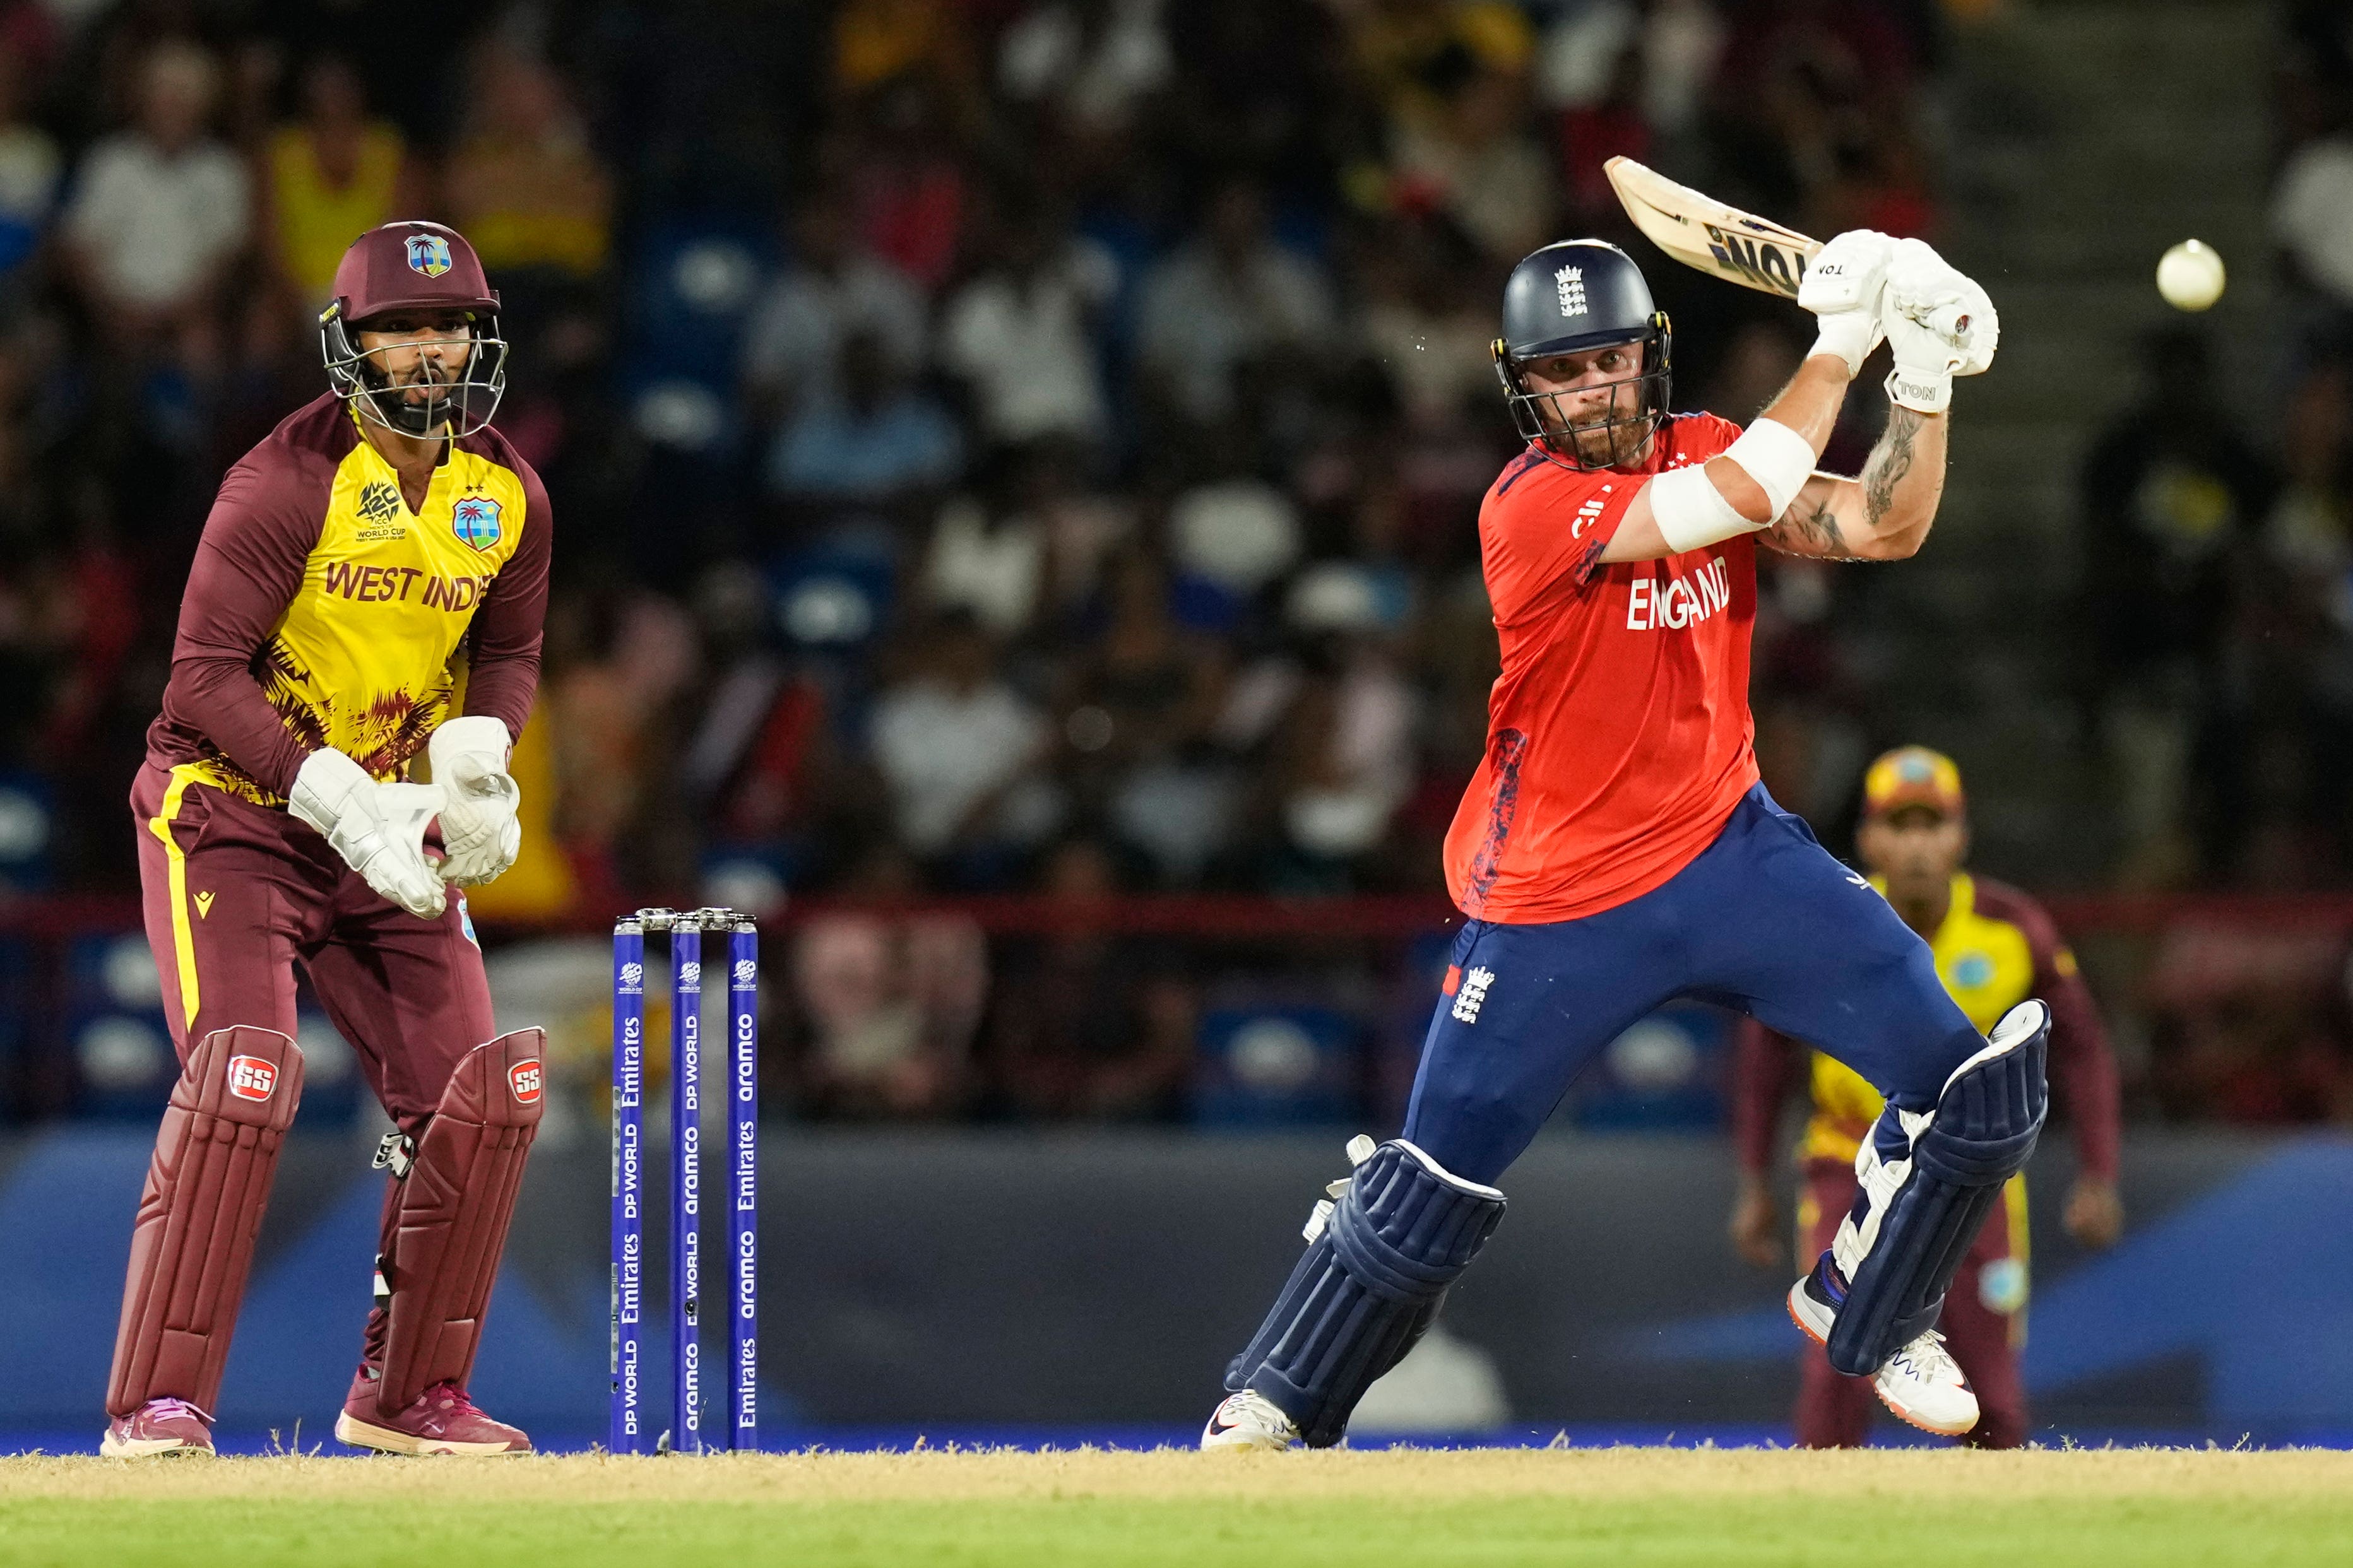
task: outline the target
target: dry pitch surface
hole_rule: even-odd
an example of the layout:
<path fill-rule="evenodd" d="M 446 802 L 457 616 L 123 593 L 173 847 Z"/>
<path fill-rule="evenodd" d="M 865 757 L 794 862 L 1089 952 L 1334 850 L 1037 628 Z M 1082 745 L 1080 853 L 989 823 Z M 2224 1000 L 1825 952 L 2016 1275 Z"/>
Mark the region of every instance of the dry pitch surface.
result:
<path fill-rule="evenodd" d="M 469 1461 L 289 1458 L 127 1465 L 82 1458 L 0 1459 L 0 1562 L 10 1565 L 445 1563 L 488 1565 L 839 1564 L 1793 1564 L 1865 1561 L 2020 1568 L 2026 1564 L 2236 1565 L 2353 1563 L 2353 1453 L 2169 1450 L 1841 1453 L 1623 1448 L 1293 1454 L 935 1452 L 621 1460 L 599 1456 Z"/>

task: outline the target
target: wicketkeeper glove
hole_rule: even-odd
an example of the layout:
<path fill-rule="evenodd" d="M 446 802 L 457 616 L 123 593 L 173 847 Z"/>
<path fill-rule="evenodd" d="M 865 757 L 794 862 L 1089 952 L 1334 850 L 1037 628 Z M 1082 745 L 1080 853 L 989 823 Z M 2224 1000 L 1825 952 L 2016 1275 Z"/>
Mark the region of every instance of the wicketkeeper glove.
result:
<path fill-rule="evenodd" d="M 431 735 L 427 749 L 433 777 L 447 795 L 439 818 L 446 857 L 439 870 L 442 879 L 463 887 L 491 881 L 512 865 L 520 850 L 519 787 L 506 769 L 511 738 L 501 721 L 484 715 L 446 720 Z"/>
<path fill-rule="evenodd" d="M 344 859 L 377 893 L 421 919 L 438 918 L 447 905 L 442 878 L 427 863 L 421 844 L 430 820 L 444 808 L 444 791 L 437 785 L 376 782 L 349 756 L 330 747 L 312 752 L 299 770 L 289 794 L 288 811 L 320 832 Z"/>
<path fill-rule="evenodd" d="M 1853 230 L 1833 237 L 1808 267 L 1798 293 L 1799 303 L 1818 317 L 1819 336 L 1809 354 L 1835 354 L 1846 363 L 1851 378 L 1884 336 L 1879 319 L 1883 279 L 1898 242 L 1877 231 Z"/>

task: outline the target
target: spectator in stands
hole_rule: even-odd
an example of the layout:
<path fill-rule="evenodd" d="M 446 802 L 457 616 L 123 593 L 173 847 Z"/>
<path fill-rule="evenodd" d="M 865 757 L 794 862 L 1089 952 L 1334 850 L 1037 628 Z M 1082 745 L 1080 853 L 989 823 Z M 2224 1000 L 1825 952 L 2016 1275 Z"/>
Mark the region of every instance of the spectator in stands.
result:
<path fill-rule="evenodd" d="M 1030 5 L 1005 28 L 998 40 L 995 72 L 998 91 L 1008 103 L 1029 109 L 1057 158 L 1097 163 L 1127 148 L 1126 136 L 1146 114 L 1174 73 L 1174 58 L 1163 25 L 1164 0 L 1040 0 Z"/>
<path fill-rule="evenodd" d="M 26 65 L 12 49 L 0 47 L 0 331 L 8 329 L 26 305 L 32 261 L 44 238 L 57 195 L 61 162 L 55 143 L 47 133 L 26 119 Z"/>
<path fill-rule="evenodd" d="M 916 889 L 914 870 L 902 853 L 885 847 L 871 854 L 850 879 L 850 890 L 864 907 L 816 915 L 794 931 L 789 960 L 794 1002 L 808 1024 L 808 1048 L 795 1076 L 804 1111 L 819 1118 L 930 1118 L 955 1110 L 969 1089 L 967 1058 L 990 984 L 984 933 L 968 916 L 894 910 Z"/>
<path fill-rule="evenodd" d="M 1454 78 L 1431 111 L 1401 121 L 1392 131 L 1392 203 L 1409 212 L 1441 212 L 1476 242 L 1490 262 L 1505 268 L 1556 235 L 1560 202 L 1550 153 L 1526 128 L 1526 73 L 1522 64 L 1472 64 L 1444 72 Z"/>
<path fill-rule="evenodd" d="M 839 192 L 824 187 L 799 206 L 791 218 L 792 255 L 755 310 L 745 340 L 744 373 L 747 395 L 767 417 L 838 394 L 842 344 L 853 333 L 865 333 L 881 342 L 899 373 L 912 374 L 924 364 L 928 310 L 923 294 L 902 272 L 860 246 Z"/>
<path fill-rule="evenodd" d="M 881 337 L 860 330 L 843 340 L 839 392 L 806 405 L 778 430 L 769 457 L 769 486 L 777 496 L 807 505 L 898 508 L 954 482 L 962 458 L 962 440 L 955 423 L 938 400 L 908 381 Z"/>
<path fill-rule="evenodd" d="M 2231 716 L 2222 658 L 2235 580 L 2274 491 L 2272 475 L 2217 399 L 2216 373 L 2204 337 L 2192 329 L 2168 328 L 2151 334 L 2142 344 L 2145 381 L 2137 398 L 2095 442 L 2082 469 L 2084 615 L 2100 728 L 2107 746 L 2126 881 L 2142 885 L 2176 883 L 2202 864 L 2218 872 L 2227 865 L 2243 817 L 2242 759 L 2224 739 Z M 2203 826 L 2203 845 L 2191 842 L 2193 826 Z"/>
<path fill-rule="evenodd" d="M 1485 412 L 1495 384 L 1489 347 L 1493 335 L 1493 315 L 1472 247 L 1443 223 L 1386 225 L 1364 237 L 1356 267 L 1358 305 L 1351 314 L 1412 423 L 1425 427 L 1457 426 Z"/>
<path fill-rule="evenodd" d="M 971 614 L 993 637 L 1015 642 L 1029 631 L 1037 616 L 1045 586 L 1047 542 L 1043 521 L 1014 507 L 1001 479 L 977 494 L 958 494 L 942 508 L 926 550 L 923 572 L 925 597 L 935 610 L 959 609 Z"/>
<path fill-rule="evenodd" d="M 1155 268 L 1143 286 L 1137 347 L 1155 408 L 1198 427 L 1217 424 L 1236 411 L 1239 381 L 1247 371 L 1285 355 L 1301 359 L 1316 352 L 1332 325 L 1332 304 L 1326 282 L 1314 264 L 1280 247 L 1268 235 L 1263 195 L 1250 181 L 1233 181 L 1220 187 L 1208 205 L 1201 233 Z"/>
<path fill-rule="evenodd" d="M 1638 55 L 1640 96 L 1631 107 L 1639 113 L 1640 129 L 1620 118 L 1622 107 L 1612 110 L 1610 139 L 1656 139 L 1676 152 L 1696 132 L 1725 38 L 1725 21 L 1712 0 L 1591 0 L 1588 4 L 1556 6 L 1538 45 L 1536 94 L 1541 101 L 1567 117 L 1616 103 L 1629 79 L 1624 58 L 1630 49 Z M 1571 182 L 1581 177 L 1581 169 L 1570 168 Z"/>
<path fill-rule="evenodd" d="M 2290 281 L 2336 316 L 2353 314 L 2353 132 L 2340 127 L 2303 144 L 2289 154 L 2275 183 L 2271 207 L 2271 233 L 2282 248 Z"/>
<path fill-rule="evenodd" d="M 1107 847 L 1093 839 L 1074 838 L 1059 845 L 1046 860 L 1039 889 L 1060 923 L 1057 931 L 1012 945 L 994 989 L 988 1052 L 997 1093 L 1015 1114 L 1039 1120 L 1173 1121 L 1180 1118 L 1192 1069 L 1197 997 L 1166 939 L 1106 936 L 1096 912 L 1118 893 L 1116 868 Z"/>
<path fill-rule="evenodd" d="M 2262 527 L 2263 565 L 2253 597 L 2263 606 L 2263 636 L 2247 640 L 2247 650 L 2258 661 L 2249 681 L 2255 701 L 2293 761 L 2250 826 L 2249 879 L 2263 887 L 2334 886 L 2353 863 L 2353 377 L 2344 361 L 2331 357 L 2306 369 L 2290 395 L 2280 426 L 2283 486 Z"/>
<path fill-rule="evenodd" d="M 1074 237 L 1033 202 L 1013 201 L 1001 212 L 990 236 L 988 261 L 945 305 L 941 328 L 941 361 L 969 387 L 980 434 L 990 442 L 1016 446 L 1053 437 L 1091 446 L 1107 435 L 1109 417 L 1102 380 L 1096 323 L 1120 285 L 1116 262 L 1103 247 Z"/>
<path fill-rule="evenodd" d="M 573 306 L 584 286 L 601 277 L 609 260 L 614 202 L 613 179 L 596 156 L 565 79 L 547 62 L 503 39 L 495 37 L 482 47 L 472 66 L 475 75 L 468 129 L 449 162 L 444 184 L 452 218 L 473 241 L 486 268 L 498 279 L 508 316 L 534 316 Z"/>
<path fill-rule="evenodd" d="M 1183 885 L 1195 879 L 1229 842 L 1237 784 L 1210 742 L 1212 728 L 1225 700 L 1225 667 L 1218 649 L 1185 630 L 1172 613 L 1170 584 L 1163 563 L 1144 550 L 1133 547 L 1112 563 L 1104 586 L 1103 622 L 1096 637 L 1069 661 L 1062 697 L 1067 772 L 1082 820 L 1108 822 L 1128 847 L 1145 854 L 1166 879 Z"/>
<path fill-rule="evenodd" d="M 301 83 L 301 117 L 274 132 L 263 159 L 258 205 L 269 262 L 297 309 L 310 319 L 326 300 L 335 268 L 352 237 L 396 217 L 429 212 L 421 171 L 408 160 L 401 133 L 388 122 L 370 116 L 361 79 L 348 61 L 337 56 L 322 54 L 304 67 Z"/>
<path fill-rule="evenodd" d="M 956 883 L 1000 884 L 1012 875 L 1019 857 L 1051 833 L 1060 816 L 1060 799 L 1043 773 L 1052 737 L 1046 715 L 999 675 L 988 637 L 968 612 L 950 610 L 938 615 L 923 631 L 910 674 L 883 691 L 872 710 L 871 737 L 874 757 L 891 797 L 896 835 L 902 847 Z"/>
<path fill-rule="evenodd" d="M 1289 606 L 1288 621 L 1305 645 L 1303 679 L 1273 733 L 1264 775 L 1275 817 L 1287 891 L 1362 891 L 1383 869 L 1373 863 L 1414 783 L 1418 702 L 1380 630 L 1381 605 L 1369 574 L 1352 563 L 1333 563 L 1302 578 Z"/>
<path fill-rule="evenodd" d="M 65 268 L 99 331 L 121 349 L 174 352 L 191 367 L 202 368 L 217 336 L 213 312 L 232 264 L 245 249 L 250 232 L 248 175 L 237 157 L 206 131 L 218 89 L 219 72 L 213 56 L 190 45 L 169 42 L 152 50 L 138 67 L 136 119 L 128 130 L 100 141 L 86 155 L 78 173 L 76 195 L 64 221 Z"/>
<path fill-rule="evenodd" d="M 951 126 L 944 121 L 939 94 L 923 79 L 906 79 L 890 86 L 864 107 L 852 133 L 836 152 L 860 241 L 930 294 L 937 292 L 957 263 L 973 198 Z"/>
<path fill-rule="evenodd" d="M 1361 110 L 1345 99 L 1334 8 L 1311 0 L 1184 0 L 1168 7 L 1166 19 L 1178 75 L 1169 95 L 1172 137 L 1182 166 L 1190 171 L 1242 170 L 1307 191 L 1327 184 L 1344 129 Z"/>

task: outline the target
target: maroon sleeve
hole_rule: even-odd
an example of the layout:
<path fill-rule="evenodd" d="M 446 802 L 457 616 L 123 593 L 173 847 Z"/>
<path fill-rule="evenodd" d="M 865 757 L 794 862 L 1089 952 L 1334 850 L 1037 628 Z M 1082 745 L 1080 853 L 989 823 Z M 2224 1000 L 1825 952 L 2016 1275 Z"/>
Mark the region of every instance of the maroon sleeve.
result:
<path fill-rule="evenodd" d="M 291 732 L 265 697 L 253 670 L 255 658 L 301 587 L 305 563 L 323 528 L 324 508 L 316 485 L 297 460 L 266 444 L 226 476 L 199 542 L 184 596 L 162 714 L 168 727 L 201 737 L 260 785 L 282 796 L 311 748 Z"/>
<path fill-rule="evenodd" d="M 2046 1002 L 2053 1014 L 2048 1068 L 2059 1107 L 2070 1122 L 2082 1172 L 2104 1181 L 2116 1180 L 2121 1135 L 2120 1093 L 2117 1070 L 2098 1009 L 2074 958 L 2046 911 L 2027 896 L 2011 889 L 1997 889 L 2001 896 L 1994 909 L 1980 910 L 2016 924 L 2028 939 L 2034 965 L 2032 994 Z"/>
<path fill-rule="evenodd" d="M 1795 1042 L 1752 1019 L 1743 1018 L 1735 1028 L 1730 1115 L 1736 1154 L 1743 1173 L 1760 1176 L 1770 1169 L 1781 1107 L 1790 1091 L 1806 1056 Z"/>
<path fill-rule="evenodd" d="M 522 535 L 514 553 L 498 574 L 471 623 L 464 711 L 469 716 L 485 715 L 501 719 L 511 737 L 519 739 L 533 707 L 538 681 L 552 553 L 552 516 L 543 486 L 534 471 L 509 449 L 499 459 L 516 469 L 525 489 L 526 507 Z"/>

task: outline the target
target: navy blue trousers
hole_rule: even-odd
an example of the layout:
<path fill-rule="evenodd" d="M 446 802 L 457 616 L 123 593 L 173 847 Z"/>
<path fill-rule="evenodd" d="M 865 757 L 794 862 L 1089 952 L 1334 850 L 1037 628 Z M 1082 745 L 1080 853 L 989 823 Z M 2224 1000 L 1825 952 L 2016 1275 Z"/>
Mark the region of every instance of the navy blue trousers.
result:
<path fill-rule="evenodd" d="M 1666 1002 L 1685 997 L 1728 1006 L 1825 1051 L 1854 1069 L 1902 1110 L 1929 1110 L 1950 1073 L 1984 1043 L 1940 983 L 1930 949 L 1862 879 L 1824 850 L 1803 820 L 1778 807 L 1760 784 L 1741 801 L 1713 844 L 1662 887 L 1597 915 L 1546 925 L 1467 922 L 1451 952 L 1450 992 L 1440 997 L 1428 1034 L 1402 1135 L 1460 1177 L 1491 1185 L 1529 1144 L 1580 1071 L 1618 1035 Z"/>

